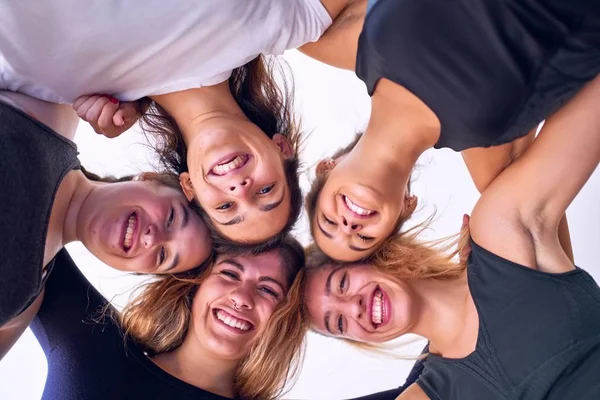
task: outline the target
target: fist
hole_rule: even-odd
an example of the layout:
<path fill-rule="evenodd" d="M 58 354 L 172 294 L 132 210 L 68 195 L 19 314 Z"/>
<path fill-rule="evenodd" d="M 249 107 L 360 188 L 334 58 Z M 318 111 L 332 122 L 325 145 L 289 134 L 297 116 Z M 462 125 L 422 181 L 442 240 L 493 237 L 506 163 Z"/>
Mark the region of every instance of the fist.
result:
<path fill-rule="evenodd" d="M 136 102 L 121 102 L 116 98 L 106 95 L 86 95 L 80 97 L 73 103 L 73 107 L 79 117 L 83 120 L 89 123 L 97 134 L 101 134 L 109 138 L 113 138 L 118 136 L 130 128 L 141 117 Z"/>

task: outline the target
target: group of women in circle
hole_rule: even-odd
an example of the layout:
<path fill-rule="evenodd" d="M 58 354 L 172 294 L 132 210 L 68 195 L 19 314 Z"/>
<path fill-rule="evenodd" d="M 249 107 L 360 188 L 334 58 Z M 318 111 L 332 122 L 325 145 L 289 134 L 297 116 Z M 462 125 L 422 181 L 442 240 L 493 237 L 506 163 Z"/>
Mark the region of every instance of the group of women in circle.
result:
<path fill-rule="evenodd" d="M 600 162 L 600 7 L 596 1 L 422 0 L 229 0 L 201 1 L 0 1 L 0 208 L 0 357 L 5 354 L 30 324 L 49 361 L 44 399 L 149 398 L 163 399 L 278 398 L 298 369 L 307 329 L 372 348 L 410 332 L 424 336 L 430 342 L 404 386 L 372 395 L 369 399 L 596 399 L 600 394 L 596 373 L 600 365 L 600 290 L 590 275 L 575 266 L 564 212 Z M 294 113 L 289 73 L 285 77 L 276 55 L 293 48 L 334 67 L 356 71 L 371 96 L 371 115 L 367 127 L 353 142 L 316 166 L 310 191 L 304 199 L 299 185 L 300 125 Z M 411 172 L 419 156 L 431 147 L 460 150 L 481 197 L 457 238 L 430 243 L 420 239 L 421 228 L 402 229 L 418 204 L 410 188 Z M 80 164 L 73 138 L 80 118 L 90 123 L 98 133 L 115 138 L 139 121 L 163 168 L 128 177 L 99 177 Z M 120 313 L 85 280 L 63 247 L 79 240 L 99 259 L 117 270 L 156 275 Z M 305 249 L 289 234 L 305 205 L 314 243 Z"/>

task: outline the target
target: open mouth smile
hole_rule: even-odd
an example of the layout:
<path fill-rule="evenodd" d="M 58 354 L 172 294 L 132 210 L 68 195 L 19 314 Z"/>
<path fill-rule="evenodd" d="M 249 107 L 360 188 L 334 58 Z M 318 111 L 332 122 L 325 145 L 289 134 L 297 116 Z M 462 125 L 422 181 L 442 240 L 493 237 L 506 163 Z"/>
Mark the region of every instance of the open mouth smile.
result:
<path fill-rule="evenodd" d="M 391 309 L 391 303 L 387 295 L 380 286 L 376 286 L 376 287 L 372 294 L 371 299 L 369 311 L 370 321 L 373 327 L 376 329 L 386 324 L 390 321 Z"/>
<path fill-rule="evenodd" d="M 123 250 L 127 253 L 131 250 L 133 246 L 137 241 L 139 235 L 138 222 L 138 216 L 136 212 L 132 212 L 127 219 L 124 224 L 122 238 L 122 242 L 121 240 Z"/>
<path fill-rule="evenodd" d="M 239 170 L 241 168 L 246 165 L 250 158 L 249 154 L 243 154 L 239 155 L 229 156 L 221 160 L 209 171 L 213 174 L 219 176 L 223 176 L 233 171 Z"/>
<path fill-rule="evenodd" d="M 234 316 L 226 311 L 221 309 L 214 309 L 213 314 L 218 322 L 222 325 L 227 328 L 232 332 L 240 334 L 247 333 L 254 329 L 254 325 L 250 321 Z"/>
<path fill-rule="evenodd" d="M 350 200 L 347 196 L 343 195 L 342 194 L 342 198 L 347 208 L 356 216 L 360 218 L 365 218 L 370 217 L 378 213 L 376 212 L 378 211 L 367 209 L 362 207 Z"/>

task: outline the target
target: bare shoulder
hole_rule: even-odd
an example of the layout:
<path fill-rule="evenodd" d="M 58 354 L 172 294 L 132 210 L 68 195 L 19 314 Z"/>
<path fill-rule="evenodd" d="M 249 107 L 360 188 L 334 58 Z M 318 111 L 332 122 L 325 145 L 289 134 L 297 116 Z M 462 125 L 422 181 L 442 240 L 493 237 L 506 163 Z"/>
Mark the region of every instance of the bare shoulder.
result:
<path fill-rule="evenodd" d="M 403 393 L 398 396 L 396 400 L 429 400 L 429 398 L 421 388 L 418 384 L 414 383 L 406 389 Z"/>

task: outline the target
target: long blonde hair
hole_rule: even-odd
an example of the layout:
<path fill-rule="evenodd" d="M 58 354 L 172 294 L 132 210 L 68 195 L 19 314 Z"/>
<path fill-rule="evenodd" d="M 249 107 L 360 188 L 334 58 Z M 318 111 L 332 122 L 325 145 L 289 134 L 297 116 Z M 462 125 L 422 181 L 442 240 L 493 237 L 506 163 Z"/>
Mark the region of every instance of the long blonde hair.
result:
<path fill-rule="evenodd" d="M 307 319 L 299 297 L 302 293 L 299 280 L 294 278 L 304 265 L 304 255 L 298 242 L 288 236 L 277 250 L 287 270 L 294 281 L 285 298 L 272 315 L 264 330 L 253 345 L 251 349 L 238 366 L 234 384 L 236 395 L 246 399 L 273 399 L 282 394 L 288 382 L 296 377 L 304 348 L 304 336 L 308 328 Z M 125 335 L 129 336 L 145 347 L 148 352 L 153 355 L 174 350 L 182 344 L 190 326 L 192 299 L 202 283 L 211 272 L 212 265 L 195 277 L 186 278 L 167 276 L 147 285 L 139 296 L 127 306 L 119 316 L 119 320 Z"/>
<path fill-rule="evenodd" d="M 470 239 L 468 227 L 463 228 L 459 234 L 437 240 L 425 241 L 419 240 L 418 236 L 428 227 L 433 215 L 424 222 L 404 232 L 395 234 L 385 240 L 375 253 L 366 259 L 351 263 L 340 262 L 330 258 L 314 244 L 308 247 L 306 251 L 307 257 L 306 273 L 300 274 L 302 295 L 306 296 L 308 278 L 315 272 L 328 266 L 338 267 L 344 265 L 354 265 L 369 264 L 377 271 L 395 281 L 405 281 L 425 279 L 453 280 L 461 277 L 466 270 L 466 260 L 462 260 L 458 257 Z M 342 338 L 346 341 L 357 347 L 388 356 L 395 347 L 384 344 L 376 344 L 360 342 L 350 339 Z M 307 314 L 305 297 L 303 300 L 303 312 Z"/>

